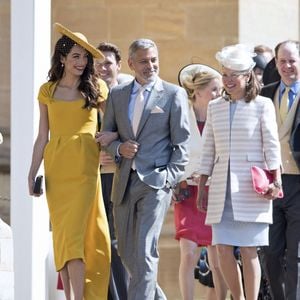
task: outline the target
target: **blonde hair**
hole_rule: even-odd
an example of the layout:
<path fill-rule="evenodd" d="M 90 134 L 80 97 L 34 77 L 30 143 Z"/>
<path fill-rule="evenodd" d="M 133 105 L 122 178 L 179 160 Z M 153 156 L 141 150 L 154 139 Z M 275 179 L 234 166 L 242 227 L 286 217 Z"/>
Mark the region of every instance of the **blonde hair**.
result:
<path fill-rule="evenodd" d="M 213 79 L 220 79 L 221 81 L 221 75 L 218 74 L 214 72 L 210 72 L 206 70 L 204 71 L 196 72 L 195 74 L 191 75 L 187 75 L 182 83 L 182 85 L 185 89 L 187 92 L 190 101 L 195 101 L 195 91 L 204 89 Z"/>

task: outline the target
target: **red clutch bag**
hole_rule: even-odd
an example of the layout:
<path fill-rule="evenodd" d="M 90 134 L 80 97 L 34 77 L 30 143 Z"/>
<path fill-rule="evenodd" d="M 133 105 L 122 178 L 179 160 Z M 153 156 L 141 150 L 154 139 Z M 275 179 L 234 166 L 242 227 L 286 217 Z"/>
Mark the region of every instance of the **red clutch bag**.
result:
<path fill-rule="evenodd" d="M 251 167 L 251 172 L 253 187 L 254 191 L 262 195 L 268 190 L 268 186 L 273 182 L 273 175 L 269 170 L 263 169 L 259 167 L 255 166 Z M 278 198 L 283 198 L 283 192 L 280 192 Z"/>

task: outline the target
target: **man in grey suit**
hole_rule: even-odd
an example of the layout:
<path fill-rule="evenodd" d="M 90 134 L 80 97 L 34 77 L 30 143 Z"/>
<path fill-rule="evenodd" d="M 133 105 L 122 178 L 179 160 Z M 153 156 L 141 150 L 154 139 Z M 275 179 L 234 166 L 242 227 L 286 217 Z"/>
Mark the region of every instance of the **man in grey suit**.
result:
<path fill-rule="evenodd" d="M 158 241 L 165 216 L 171 201 L 171 189 L 180 179 L 188 160 L 187 142 L 189 138 L 188 103 L 186 93 L 182 88 L 164 81 L 158 77 L 159 63 L 157 47 L 153 41 L 146 39 L 140 39 L 133 42 L 129 49 L 128 65 L 135 74 L 135 78 L 132 82 L 119 85 L 112 90 L 109 97 L 101 131 L 118 131 L 119 138 L 108 145 L 106 149 L 116 159 L 117 167 L 113 182 L 112 199 L 114 206 L 115 228 L 118 241 L 118 250 L 122 260 L 128 270 L 131 277 L 128 294 L 128 300 L 140 300 L 167 299 L 157 283 L 158 255 Z M 137 120 L 138 111 L 142 111 L 141 118 Z M 138 107 L 137 103 L 142 103 L 143 107 Z M 97 140 L 101 142 L 101 137 Z"/>

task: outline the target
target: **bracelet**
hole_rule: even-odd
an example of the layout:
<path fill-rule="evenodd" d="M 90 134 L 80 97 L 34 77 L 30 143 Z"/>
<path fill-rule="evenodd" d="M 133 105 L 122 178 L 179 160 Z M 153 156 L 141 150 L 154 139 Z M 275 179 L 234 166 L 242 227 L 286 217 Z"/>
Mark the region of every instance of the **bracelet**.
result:
<path fill-rule="evenodd" d="M 273 183 L 274 186 L 279 189 L 282 189 L 282 182 L 278 181 L 279 180 L 274 180 Z"/>

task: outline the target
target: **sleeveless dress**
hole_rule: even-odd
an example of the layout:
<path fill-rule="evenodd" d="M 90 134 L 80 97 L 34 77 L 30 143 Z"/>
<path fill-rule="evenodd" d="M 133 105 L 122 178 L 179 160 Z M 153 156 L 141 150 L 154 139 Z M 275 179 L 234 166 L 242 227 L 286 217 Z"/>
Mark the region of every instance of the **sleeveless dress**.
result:
<path fill-rule="evenodd" d="M 85 102 L 83 98 L 72 101 L 65 101 L 52 98 L 57 83 L 47 82 L 41 86 L 38 97 L 39 101 L 47 106 L 48 112 L 50 135 L 50 139 L 44 150 L 44 161 L 46 192 L 53 234 L 54 259 L 57 271 L 61 270 L 67 261 L 80 258 L 84 261 L 86 267 L 84 300 L 107 299 L 107 294 L 110 269 L 110 243 L 108 227 L 101 191 L 99 168 L 99 150 L 94 138 L 97 126 L 97 110 L 83 108 Z"/>
<path fill-rule="evenodd" d="M 190 196 L 186 198 L 182 201 L 174 205 L 174 209 L 175 235 L 175 239 L 179 240 L 182 238 L 195 242 L 199 246 L 204 246 L 211 245 L 212 239 L 212 230 L 210 225 L 205 224 L 206 213 L 198 210 L 197 205 L 198 187 L 193 185 L 188 185 L 189 192 Z M 202 134 L 205 122 L 197 122 L 199 131 L 199 134 Z"/>

